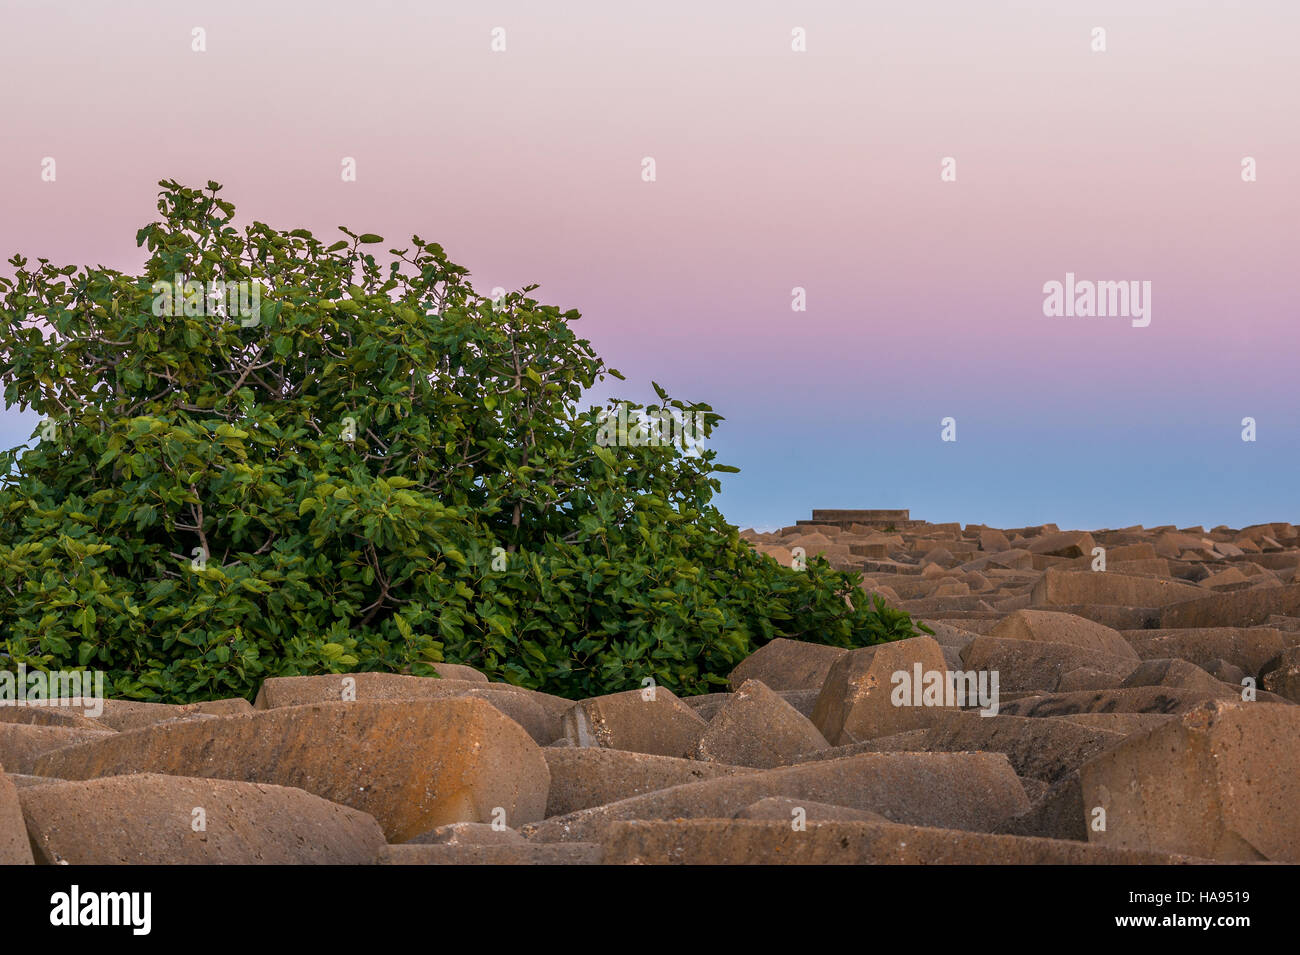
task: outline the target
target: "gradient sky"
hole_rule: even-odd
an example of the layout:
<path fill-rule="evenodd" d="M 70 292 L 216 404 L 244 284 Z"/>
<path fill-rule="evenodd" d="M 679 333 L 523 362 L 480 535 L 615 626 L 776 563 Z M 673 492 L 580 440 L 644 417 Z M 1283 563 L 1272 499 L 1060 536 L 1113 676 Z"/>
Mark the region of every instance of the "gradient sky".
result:
<path fill-rule="evenodd" d="M 542 300 L 584 313 L 578 328 L 629 380 L 622 394 L 649 399 L 652 377 L 680 397 L 709 402 L 728 419 L 712 440 L 721 461 L 743 469 L 725 479 L 721 508 L 740 527 L 787 525 L 816 507 L 911 507 L 913 517 L 1012 526 L 1053 521 L 1064 527 L 1300 521 L 1297 282 L 1300 236 L 1300 3 L 1265 2 L 665 2 L 647 4 L 455 2 L 2 2 L 0 24 L 0 252 L 130 269 L 142 263 L 133 234 L 153 217 L 157 180 L 220 181 L 242 216 L 331 237 L 339 223 L 397 241 L 413 232 L 442 244 L 482 290 L 539 283 Z M 1152 324 L 1134 329 L 1126 318 L 1045 318 L 1042 285 L 1070 271 L 1082 279 L 1151 281 Z M 35 417 L 0 411 L 0 445 L 25 442 Z M 957 159 L 957 182 L 940 182 L 942 157 Z M 940 441 L 942 417 L 957 418 L 957 442 Z M 356 157 L 358 181 L 340 181 L 342 157 Z M 808 311 L 791 312 L 792 287 L 807 288 Z M 790 51 L 791 28 L 807 30 L 807 53 Z M 1258 441 L 1241 441 L 1242 417 L 1258 420 Z M 1107 29 L 1107 52 L 1091 52 L 1091 29 Z M 207 53 L 191 51 L 191 28 L 206 29 Z M 1258 161 L 1258 182 L 1241 181 L 1244 156 Z M 641 181 L 642 157 L 655 157 L 658 181 Z M 41 182 L 41 160 L 55 157 L 58 181 Z M 505 27 L 507 51 L 491 52 L 491 30 Z"/>

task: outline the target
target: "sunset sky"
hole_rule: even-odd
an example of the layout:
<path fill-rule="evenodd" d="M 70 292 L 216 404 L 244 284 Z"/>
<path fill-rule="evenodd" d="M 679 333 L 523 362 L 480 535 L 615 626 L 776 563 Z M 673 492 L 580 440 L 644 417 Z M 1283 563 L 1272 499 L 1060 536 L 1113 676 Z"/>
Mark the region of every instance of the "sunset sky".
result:
<path fill-rule="evenodd" d="M 584 313 L 578 329 L 629 382 L 610 381 L 626 398 L 650 399 L 652 378 L 678 397 L 709 402 L 728 419 L 711 443 L 741 473 L 725 476 L 722 510 L 738 526 L 780 527 L 823 507 L 909 507 L 914 518 L 1014 526 L 1052 521 L 1064 527 L 1299 521 L 1300 207 L 1300 3 L 1276 2 L 676 2 L 647 3 L 171 2 L 58 3 L 6 0 L 0 19 L 0 253 L 138 270 L 135 230 L 153 218 L 157 180 L 220 181 L 243 216 L 332 238 L 339 223 L 397 241 L 414 233 L 441 243 L 481 290 L 538 283 L 541 300 Z M 1070 272 L 1080 279 L 1151 282 L 1151 325 L 1138 329 L 1126 318 L 1045 317 L 1043 285 Z M 26 442 L 36 416 L 0 411 L 0 445 Z M 957 441 L 940 441 L 940 419 L 956 418 Z M 807 312 L 791 311 L 792 288 L 807 289 Z M 356 158 L 357 182 L 341 181 L 342 158 Z M 956 159 L 956 182 L 940 181 L 943 157 Z M 1257 419 L 1257 441 L 1241 440 L 1244 417 Z M 793 29 L 806 30 L 806 53 L 790 49 Z M 654 157 L 657 180 L 642 181 L 642 158 Z M 1255 159 L 1257 182 L 1242 181 L 1243 158 Z M 41 181 L 44 158 L 56 160 L 56 181 Z M 205 30 L 206 52 L 192 50 L 193 28 Z M 1105 28 L 1106 51 L 1092 51 L 1095 27 Z M 491 50 L 495 27 L 505 29 L 506 50 Z"/>

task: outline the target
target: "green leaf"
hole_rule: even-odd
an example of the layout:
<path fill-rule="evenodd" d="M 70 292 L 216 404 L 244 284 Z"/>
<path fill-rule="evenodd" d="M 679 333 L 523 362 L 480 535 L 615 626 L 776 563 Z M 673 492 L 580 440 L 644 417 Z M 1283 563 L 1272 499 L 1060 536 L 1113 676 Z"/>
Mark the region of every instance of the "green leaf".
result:
<path fill-rule="evenodd" d="M 623 381 L 577 333 L 578 313 L 533 300 L 534 286 L 511 295 L 509 309 L 487 309 L 467 270 L 423 238 L 385 262 L 341 239 L 324 249 L 305 227 L 284 230 L 237 213 L 234 204 L 170 180 L 160 182 L 154 223 L 134 233 L 148 258 L 127 272 L 14 258 L 0 280 L 0 345 L 8 404 L 52 415 L 59 433 L 0 455 L 0 647 L 12 665 L 103 670 L 110 697 L 175 702 L 255 695 L 268 677 L 355 671 L 426 673 L 429 661 L 465 662 L 493 679 L 575 699 L 640 687 L 645 676 L 679 694 L 710 692 L 752 651 L 778 636 L 852 648 L 927 632 L 906 613 L 860 595 L 861 576 L 837 572 L 817 554 L 798 572 L 754 551 L 712 501 L 729 466 L 667 448 L 600 446 L 591 424 L 616 398 L 596 392 L 607 375 Z M 253 285 L 233 297 L 228 317 L 156 315 L 155 283 L 224 272 Z M 717 416 L 707 404 L 673 400 L 653 381 L 660 406 Z M 39 310 L 53 331 L 48 335 L 12 318 Z M 384 238 L 343 228 L 342 235 L 372 247 Z"/>

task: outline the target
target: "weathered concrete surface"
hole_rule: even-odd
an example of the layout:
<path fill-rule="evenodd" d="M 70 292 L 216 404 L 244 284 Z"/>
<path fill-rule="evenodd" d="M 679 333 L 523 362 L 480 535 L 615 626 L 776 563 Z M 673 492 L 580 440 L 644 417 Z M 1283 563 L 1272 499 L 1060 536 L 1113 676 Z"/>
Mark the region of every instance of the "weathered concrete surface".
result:
<path fill-rule="evenodd" d="M 265 864 L 369 864 L 384 843 L 383 831 L 371 816 L 294 788 L 226 780 L 143 774 L 61 783 L 23 789 L 20 794 L 30 841 L 42 864 L 102 865 Z"/>
<path fill-rule="evenodd" d="M 402 700 L 329 703 L 279 708 L 215 720 L 171 722 L 115 734 L 46 754 L 38 762 L 37 773 L 75 780 L 140 772 L 261 782 L 296 787 L 375 816 L 390 841 L 405 840 L 443 824 L 462 821 L 491 822 L 501 809 L 505 824 L 515 826 L 544 817 L 550 775 L 542 751 L 521 727 L 487 702 L 472 697 L 430 701 Z"/>

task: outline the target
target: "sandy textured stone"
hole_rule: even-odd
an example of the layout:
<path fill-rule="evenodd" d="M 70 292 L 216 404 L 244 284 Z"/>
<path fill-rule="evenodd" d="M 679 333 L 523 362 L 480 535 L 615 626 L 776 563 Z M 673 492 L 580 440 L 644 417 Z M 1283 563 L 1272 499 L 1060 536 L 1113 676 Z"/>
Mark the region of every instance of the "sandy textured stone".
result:
<path fill-rule="evenodd" d="M 792 827 L 806 822 L 843 821 L 890 822 L 886 818 L 876 813 L 847 807 L 785 797 L 767 797 L 756 802 L 739 811 L 733 818 L 775 821 L 781 821 Z"/>
<path fill-rule="evenodd" d="M 126 731 L 170 720 L 191 717 L 223 717 L 246 714 L 252 712 L 252 706 L 247 700 L 240 698 L 218 700 L 178 705 L 121 700 L 104 700 L 104 713 L 98 718 L 98 722 L 109 728 L 119 731 Z"/>
<path fill-rule="evenodd" d="M 1204 628 L 1208 626 L 1255 626 L 1267 620 L 1271 615 L 1294 616 L 1300 613 L 1300 582 L 1289 586 L 1240 591 L 1233 594 L 1215 594 L 1166 608 L 1160 613 L 1161 628 Z"/>
<path fill-rule="evenodd" d="M 561 749 L 547 748 L 544 753 L 550 772 L 550 785 L 546 816 L 557 816 L 688 783 L 755 772 L 748 768 L 626 751 L 577 747 Z"/>
<path fill-rule="evenodd" d="M 233 698 L 185 704 L 152 703 L 135 700 L 79 698 L 74 697 L 59 700 L 57 705 L 19 707 L 19 713 L 45 710 L 45 714 L 34 719 L 19 717 L 20 721 L 87 728 L 87 723 L 95 728 L 125 731 L 172 720 L 217 718 L 248 713 L 252 708 L 247 699 Z M 0 706 L 0 721 L 5 721 L 4 708 Z"/>
<path fill-rule="evenodd" d="M 1294 640 L 1291 635 L 1274 628 L 1250 628 L 1225 627 L 1215 628 L 1163 629 L 1127 632 L 1125 636 L 1143 659 L 1178 658 L 1202 666 L 1219 659 L 1229 662 L 1243 670 L 1247 675 L 1258 676 L 1261 668 Z"/>
<path fill-rule="evenodd" d="M 1249 584 L 1249 578 L 1238 569 L 1233 567 L 1210 575 L 1197 583 L 1203 588 L 1213 590 L 1231 587 L 1235 589 L 1238 585 Z"/>
<path fill-rule="evenodd" d="M 1143 686 L 1108 690 L 1048 694 L 1012 701 L 1003 705 L 1000 711 L 1003 715 L 1037 717 L 1061 717 L 1083 713 L 1144 713 L 1177 714 L 1194 708 L 1212 698 L 1203 692 L 1176 688 Z"/>
<path fill-rule="evenodd" d="M 462 821 L 492 822 L 495 808 L 505 809 L 504 824 L 514 825 L 543 818 L 550 776 L 542 751 L 521 727 L 487 702 L 472 697 L 441 700 L 364 701 L 284 707 L 216 720 L 170 722 L 103 737 L 46 754 L 38 761 L 37 772 L 72 780 L 141 772 L 270 783 L 296 787 L 375 816 L 390 841 L 402 841 L 444 824 Z"/>
<path fill-rule="evenodd" d="M 1294 615 L 1300 612 L 1300 584 L 1294 584 L 1286 587 L 1250 590 L 1233 593 L 1219 593 L 1163 608 L 1160 618 L 1160 628 L 1250 627 L 1264 622 L 1271 614 Z"/>
<path fill-rule="evenodd" d="M 576 843 L 562 844 L 473 845 L 459 844 L 408 844 L 384 846 L 379 850 L 376 861 L 382 865 L 602 865 L 604 850 L 600 845 Z"/>
<path fill-rule="evenodd" d="M 1090 728 L 1105 730 L 1119 733 L 1126 736 L 1135 733 L 1146 733 L 1176 717 L 1176 714 L 1115 712 L 1089 712 L 1061 715 L 1060 719 Z"/>
<path fill-rule="evenodd" d="M 1224 699 L 1241 699 L 1241 688 L 1226 685 L 1195 664 L 1175 658 L 1144 660 L 1120 685 L 1125 688 L 1139 686 L 1165 686 L 1198 691 L 1212 697 Z"/>
<path fill-rule="evenodd" d="M 33 864 L 33 858 L 17 789 L 0 764 L 0 866 Z"/>
<path fill-rule="evenodd" d="M 815 708 L 817 699 L 820 694 L 820 688 L 813 690 L 803 690 L 777 691 L 777 695 L 787 702 L 801 714 L 811 721 Z"/>
<path fill-rule="evenodd" d="M 669 864 L 734 865 L 739 864 L 926 865 L 1148 865 L 1204 862 L 1183 856 L 1096 846 L 1087 843 L 856 821 L 811 822 L 805 831 L 795 831 L 785 822 L 731 819 L 702 819 L 677 822 L 629 821 L 612 824 L 603 839 L 606 864 Z"/>
<path fill-rule="evenodd" d="M 1234 687 L 1241 687 L 1247 675 L 1243 669 L 1234 664 L 1220 658 L 1216 658 L 1199 665 L 1209 674 L 1220 681 Z"/>
<path fill-rule="evenodd" d="M 1267 860 L 1300 863 L 1300 731 L 1300 708 L 1265 704 L 1211 702 L 1195 708 L 1146 735 L 1135 735 L 1083 766 L 1079 773 L 1084 807 L 1104 806 L 1108 823 L 1103 831 L 1089 828 L 1088 840 L 1102 845 L 1189 854 L 1224 861 Z"/>
<path fill-rule="evenodd" d="M 1108 546 L 1106 551 L 1107 565 L 1112 566 L 1118 563 L 1143 561 L 1159 559 L 1152 544 L 1147 542 L 1124 545 Z"/>
<path fill-rule="evenodd" d="M 990 631 L 989 637 L 1070 645 L 1114 657 L 1139 659 L 1138 655 L 1119 632 L 1088 619 L 1066 613 L 1027 609 L 1013 612 Z"/>
<path fill-rule="evenodd" d="M 786 764 L 801 754 L 828 748 L 829 744 L 811 721 L 758 680 L 751 679 L 742 684 L 715 716 L 700 739 L 696 754 L 698 759 L 735 766 L 770 768 Z"/>
<path fill-rule="evenodd" d="M 1165 578 L 1170 578 L 1174 576 L 1171 569 L 1169 561 L 1163 558 L 1145 560 L 1108 560 L 1108 571 L 1129 576 L 1143 576 Z M 1083 559 L 1079 562 L 1086 569 L 1090 569 L 1088 559 Z"/>
<path fill-rule="evenodd" d="M 955 713 L 930 729 L 926 741 L 926 750 L 954 752 L 971 751 L 1003 753 L 1019 776 L 1039 779 L 1050 784 L 1057 782 L 1105 750 L 1125 740 L 1124 734 L 1052 718 L 1030 718 L 1002 715 L 987 717 L 974 713 Z"/>
<path fill-rule="evenodd" d="M 539 841 L 590 841 L 610 821 L 626 819 L 729 818 L 750 804 L 770 796 L 786 796 L 875 812 L 897 822 L 986 831 L 1030 806 L 1024 790 L 1004 755 L 980 753 L 903 753 L 866 753 L 845 758 L 814 761 L 790 767 L 687 784 L 550 819 L 521 828 L 525 835 Z"/>
<path fill-rule="evenodd" d="M 1092 557 L 1092 552 L 1096 544 L 1091 534 L 1085 531 L 1064 531 L 1038 536 L 1030 542 L 1027 549 L 1033 554 L 1066 558 Z"/>
<path fill-rule="evenodd" d="M 571 705 L 561 721 L 561 733 L 580 747 L 600 747 L 657 755 L 687 758 L 694 756 L 700 739 L 710 725 L 666 688 L 659 686 L 590 698 Z"/>
<path fill-rule="evenodd" d="M 483 681 L 425 677 L 387 673 L 357 673 L 351 674 L 274 678 L 264 681 L 254 705 L 259 710 L 321 702 L 343 701 L 350 696 L 356 700 L 437 700 L 469 697 L 483 699 L 520 725 L 542 746 L 562 736 L 560 718 L 572 705 L 572 701 L 506 684 L 487 683 Z"/>
<path fill-rule="evenodd" d="M 1290 647 L 1264 665 L 1260 683 L 1264 690 L 1293 702 L 1300 703 L 1300 647 Z"/>
<path fill-rule="evenodd" d="M 1122 633 L 1131 630 L 1156 627 L 1159 623 L 1160 609 L 1156 608 L 1101 604 L 1063 604 L 1047 608 L 1057 612 L 1067 613 L 1090 620 Z M 1021 608 L 1006 608 L 1008 612 Z"/>
<path fill-rule="evenodd" d="M 982 716 L 976 711 L 949 713 L 932 727 L 834 748 L 801 757 L 800 763 L 871 752 L 983 752 L 1004 754 L 1027 789 L 1031 782 L 1039 782 L 1044 790 L 1068 775 L 1099 753 L 1123 740 L 1126 728 L 1110 724 L 1089 725 L 1086 721 L 1077 724 L 1063 718 L 1029 718 L 1017 716 Z M 1152 723 L 1139 728 L 1147 731 Z M 1108 717 L 1128 714 L 1102 714 Z"/>
<path fill-rule="evenodd" d="M 729 675 L 730 686 L 735 690 L 748 679 L 758 679 L 771 690 L 820 690 L 832 665 L 848 651 L 841 648 L 777 637 L 765 644 L 739 664 Z"/>
<path fill-rule="evenodd" d="M 1203 545 L 1200 535 L 1179 533 L 1170 531 L 1162 533 L 1152 542 L 1155 553 L 1162 557 L 1176 558 L 1185 551 L 1198 549 Z"/>
<path fill-rule="evenodd" d="M 499 827 L 489 823 L 469 822 L 460 822 L 438 827 L 409 840 L 405 844 L 458 845 L 518 845 L 525 844 L 526 840 L 517 830 L 506 827 Z"/>
<path fill-rule="evenodd" d="M 1100 819 L 1084 809 L 1078 773 L 1074 772 L 1061 779 L 1045 793 L 1037 795 L 1029 809 L 1000 823 L 994 830 L 1000 834 L 1088 842 L 1087 830 L 1090 825 L 1099 823 Z"/>
<path fill-rule="evenodd" d="M 76 707 L 68 707 L 43 704 L 35 705 L 28 704 L 18 705 L 11 702 L 0 702 L 0 723 L 8 723 L 59 727 L 63 728 L 101 730 L 108 728 L 96 720 L 84 715 L 84 710 Z"/>
<path fill-rule="evenodd" d="M 912 705 L 913 696 L 906 693 L 907 705 L 895 705 L 895 674 L 904 673 L 914 684 L 918 666 L 923 676 L 936 673 L 946 680 L 947 667 L 941 648 L 933 638 L 925 636 L 850 650 L 833 664 L 817 701 L 812 721 L 831 745 L 841 745 L 931 725 L 947 707 L 941 706 Z"/>
<path fill-rule="evenodd" d="M 1032 606 L 1047 608 L 1080 605 L 1111 605 L 1125 607 L 1157 608 L 1205 597 L 1204 589 L 1186 583 L 1149 577 L 1123 575 L 1107 571 L 1071 570 L 1050 568 L 1045 571 L 1031 593 Z"/>
<path fill-rule="evenodd" d="M 1141 662 L 1136 658 L 1105 653 L 1070 644 L 984 636 L 979 636 L 965 647 L 961 655 L 963 669 L 998 673 L 1000 693 L 1031 691 L 1057 691 L 1065 675 L 1086 666 L 1110 677 L 1118 684 Z"/>
<path fill-rule="evenodd" d="M 84 729 L 21 723 L 0 723 L 0 763 L 16 773 L 36 774 L 35 766 L 42 755 L 67 746 L 86 741 L 116 735 L 113 730 Z"/>
<path fill-rule="evenodd" d="M 430 664 L 441 679 L 488 683 L 490 679 L 481 671 L 468 665 L 441 662 Z"/>
<path fill-rule="evenodd" d="M 768 556 L 774 560 L 781 566 L 785 568 L 792 568 L 795 564 L 793 553 L 789 548 L 774 544 L 755 544 L 755 550 L 759 553 Z"/>
<path fill-rule="evenodd" d="M 683 703 L 691 708 L 698 715 L 707 722 L 711 722 L 716 714 L 727 702 L 731 698 L 732 694 L 728 692 L 721 692 L 680 698 Z"/>
<path fill-rule="evenodd" d="M 808 762 L 834 759 L 866 753 L 891 752 L 926 752 L 931 727 L 926 727 L 872 739 L 858 743 L 847 744 L 801 755 L 795 762 Z"/>
<path fill-rule="evenodd" d="M 1010 543 L 1005 534 L 999 530 L 991 528 L 985 528 L 980 532 L 979 539 L 980 550 L 992 553 L 1002 552 L 1010 550 Z"/>
<path fill-rule="evenodd" d="M 1098 690 L 1118 688 L 1122 681 L 1116 675 L 1099 670 L 1092 667 L 1080 667 L 1063 674 L 1055 692 L 1063 693 L 1087 690 Z"/>
<path fill-rule="evenodd" d="M 42 864 L 102 865 L 133 864 L 161 865 L 194 864 L 370 864 L 385 838 L 373 817 L 295 788 L 227 780 L 143 774 L 55 784 L 25 789 L 19 792 L 30 840 Z"/>
<path fill-rule="evenodd" d="M 960 649 L 972 642 L 979 634 L 974 631 L 940 621 L 926 621 L 926 625 L 934 631 L 933 637 L 942 647 L 952 647 Z"/>

